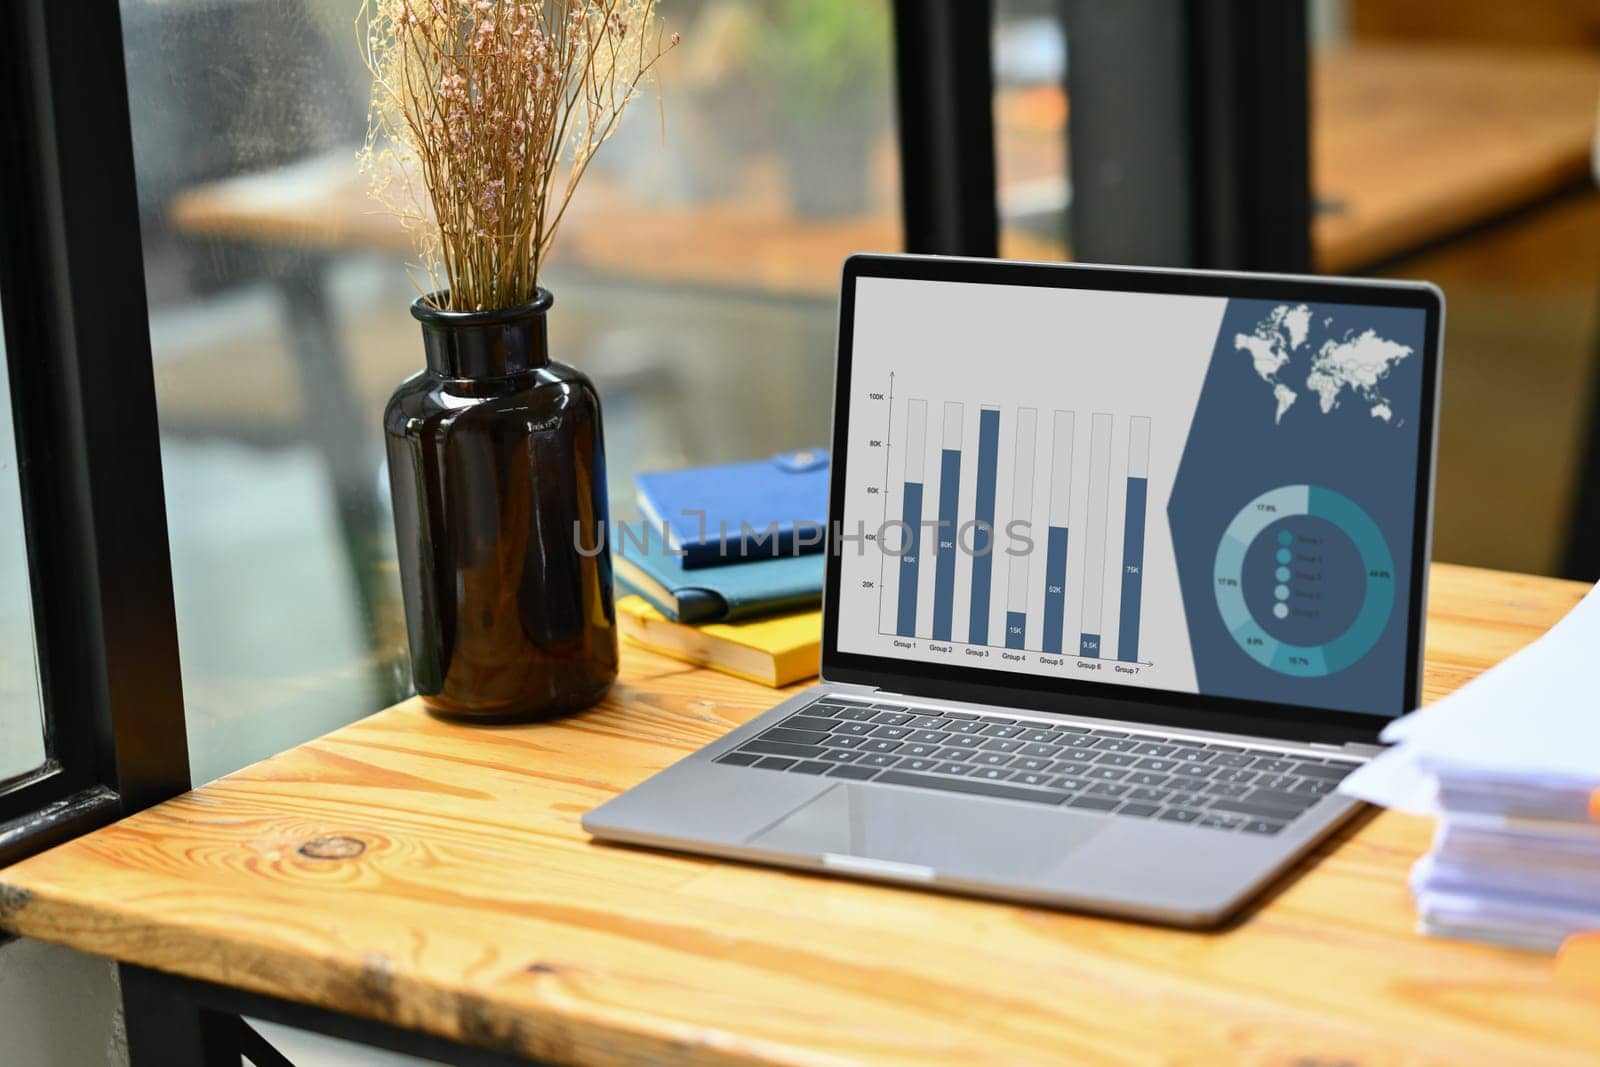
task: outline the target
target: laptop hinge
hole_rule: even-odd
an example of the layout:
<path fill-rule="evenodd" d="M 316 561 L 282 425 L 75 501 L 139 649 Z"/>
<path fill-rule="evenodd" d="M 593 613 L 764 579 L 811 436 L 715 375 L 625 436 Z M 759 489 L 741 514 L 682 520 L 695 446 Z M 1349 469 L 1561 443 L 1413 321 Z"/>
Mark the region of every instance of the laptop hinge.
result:
<path fill-rule="evenodd" d="M 845 693 L 869 693 L 882 692 L 881 687 L 867 684 L 836 682 L 821 678 L 822 683 L 837 691 Z"/>
<path fill-rule="evenodd" d="M 1347 742 L 1340 744 L 1324 742 L 1310 742 L 1310 747 L 1321 750 L 1337 752 L 1353 756 L 1360 756 L 1364 758 L 1369 758 L 1376 755 L 1385 749 L 1382 745 L 1363 742 Z"/>

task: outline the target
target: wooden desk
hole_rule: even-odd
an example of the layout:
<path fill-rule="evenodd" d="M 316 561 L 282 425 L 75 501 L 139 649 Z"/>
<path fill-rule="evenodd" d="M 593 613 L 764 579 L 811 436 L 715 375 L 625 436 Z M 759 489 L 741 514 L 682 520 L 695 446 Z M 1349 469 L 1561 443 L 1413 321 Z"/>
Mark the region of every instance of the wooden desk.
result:
<path fill-rule="evenodd" d="M 594 844 L 579 829 L 581 813 L 771 705 L 773 692 L 630 648 L 616 693 L 594 712 L 561 723 L 490 729 L 445 724 L 404 703 L 0 873 L 0 927 L 119 960 L 562 1063 L 611 1064 L 912 1062 L 949 1063 L 1593 1064 L 1600 1055 L 1600 990 L 1561 983 L 1547 957 L 1417 936 L 1405 872 L 1429 844 L 1429 821 L 1386 813 L 1342 834 L 1253 914 L 1223 933 L 1196 933 Z M 1425 689 L 1436 698 L 1533 639 L 1573 605 L 1585 589 L 1575 583 L 1435 566 Z"/>

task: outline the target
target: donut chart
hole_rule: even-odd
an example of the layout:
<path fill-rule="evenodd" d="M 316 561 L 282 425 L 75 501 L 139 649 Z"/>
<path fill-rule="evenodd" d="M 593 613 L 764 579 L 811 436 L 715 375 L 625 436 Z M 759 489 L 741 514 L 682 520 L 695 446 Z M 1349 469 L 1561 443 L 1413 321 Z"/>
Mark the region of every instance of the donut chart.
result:
<path fill-rule="evenodd" d="M 1336 673 L 1361 659 L 1375 645 L 1387 626 L 1395 600 L 1394 562 L 1380 528 L 1362 508 L 1343 494 L 1319 486 L 1291 485 L 1273 489 L 1248 502 L 1230 521 L 1218 546 L 1214 568 L 1214 591 L 1223 623 L 1243 652 L 1271 670 L 1292 677 L 1318 677 Z M 1292 635 L 1323 631 L 1334 628 L 1311 641 L 1290 639 Z"/>

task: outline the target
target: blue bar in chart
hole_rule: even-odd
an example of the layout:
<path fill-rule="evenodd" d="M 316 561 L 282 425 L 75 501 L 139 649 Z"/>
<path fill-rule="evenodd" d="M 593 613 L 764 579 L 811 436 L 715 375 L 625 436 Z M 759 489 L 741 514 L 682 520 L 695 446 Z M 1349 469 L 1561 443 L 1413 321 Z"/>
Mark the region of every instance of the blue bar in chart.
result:
<path fill-rule="evenodd" d="M 958 402 L 945 402 L 944 407 L 938 518 L 932 637 L 936 640 L 951 640 L 956 554 L 957 522 L 961 455 L 962 404 Z"/>
<path fill-rule="evenodd" d="M 1079 656 L 1098 658 L 1101 654 L 1101 626 L 1103 605 L 1112 424 L 1112 416 L 1107 413 L 1094 413 L 1091 419 L 1088 496 L 1085 526 L 1085 551 L 1082 574 L 1084 588 Z"/>
<path fill-rule="evenodd" d="M 993 554 L 993 531 L 998 457 L 999 409 L 984 406 L 980 410 L 978 460 L 976 481 L 975 522 L 972 544 L 972 574 L 968 644 L 987 645 Z"/>
<path fill-rule="evenodd" d="M 924 490 L 925 444 L 927 405 L 925 400 L 912 399 L 907 402 L 905 479 L 902 501 L 902 519 L 905 529 L 899 568 L 896 634 L 909 638 L 915 635 L 918 593 L 919 567 L 923 532 L 921 526 Z"/>
<path fill-rule="evenodd" d="M 1053 415 L 1051 473 L 1051 494 L 1046 547 L 1043 634 L 1042 649 L 1045 653 L 1062 653 L 1066 594 L 1067 561 L 1074 412 L 1057 410 Z"/>
<path fill-rule="evenodd" d="M 1117 658 L 1126 662 L 1137 662 L 1142 586 L 1143 555 L 1146 519 L 1150 434 L 1150 418 L 1133 416 L 1129 424 L 1129 454 L 1124 535 L 1121 601 Z"/>
<path fill-rule="evenodd" d="M 1005 646 L 1009 649 L 1024 649 L 1024 645 L 1026 626 L 1026 614 L 1022 612 L 1008 611 L 1006 617 L 1006 625 Z"/>
<path fill-rule="evenodd" d="M 1064 622 L 1066 571 L 1069 527 L 1051 525 L 1047 532 L 1047 542 L 1043 637 L 1042 648 L 1045 652 L 1058 654 L 1062 651 Z"/>

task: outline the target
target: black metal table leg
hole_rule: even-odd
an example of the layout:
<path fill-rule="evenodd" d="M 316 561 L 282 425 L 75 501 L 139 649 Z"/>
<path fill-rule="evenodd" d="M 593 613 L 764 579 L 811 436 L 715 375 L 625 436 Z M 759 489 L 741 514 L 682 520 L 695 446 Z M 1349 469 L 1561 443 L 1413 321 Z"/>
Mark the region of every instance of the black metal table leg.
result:
<path fill-rule="evenodd" d="M 1600 365 L 1592 371 L 1591 397 L 1587 414 L 1586 437 L 1577 461 L 1569 532 L 1563 563 L 1564 577 L 1586 581 L 1600 580 Z"/>
<path fill-rule="evenodd" d="M 119 967 L 130 1067 L 240 1067 L 243 1023 L 238 1016 L 203 1007 L 163 976 L 140 967 L 125 965 Z"/>
<path fill-rule="evenodd" d="M 258 1067 L 281 1067 L 285 1061 L 243 1018 L 258 1019 L 455 1067 L 538 1067 L 537 1062 L 511 1052 L 475 1046 L 365 1018 L 124 964 L 120 969 L 132 1067 L 240 1067 L 242 1053 Z M 511 1036 L 483 1033 L 480 1039 L 491 1046 L 509 1044 Z"/>
<path fill-rule="evenodd" d="M 296 1067 L 291 1061 L 266 1040 L 258 1030 L 242 1019 L 239 1030 L 241 1039 L 241 1050 L 251 1067 Z"/>

